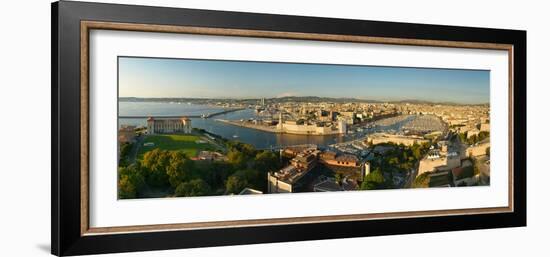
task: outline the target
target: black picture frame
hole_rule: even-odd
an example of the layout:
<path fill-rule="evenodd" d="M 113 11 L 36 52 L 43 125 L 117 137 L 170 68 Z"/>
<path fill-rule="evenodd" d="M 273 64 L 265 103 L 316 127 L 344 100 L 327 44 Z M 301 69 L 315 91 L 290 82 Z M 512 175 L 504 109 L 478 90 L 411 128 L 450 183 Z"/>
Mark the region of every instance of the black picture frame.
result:
<path fill-rule="evenodd" d="M 51 218 L 51 253 L 57 255 L 74 255 L 216 246 L 294 241 L 448 231 L 526 226 L 526 31 L 372 21 L 247 13 L 143 6 L 61 1 L 52 4 L 52 39 L 52 76 L 51 80 L 52 100 L 52 109 Z M 514 212 L 442 216 L 300 224 L 149 232 L 139 232 L 93 235 L 81 235 L 81 210 L 80 139 L 81 135 L 80 60 L 81 20 L 167 25 L 310 33 L 432 40 L 513 44 L 513 147 L 513 193 Z"/>

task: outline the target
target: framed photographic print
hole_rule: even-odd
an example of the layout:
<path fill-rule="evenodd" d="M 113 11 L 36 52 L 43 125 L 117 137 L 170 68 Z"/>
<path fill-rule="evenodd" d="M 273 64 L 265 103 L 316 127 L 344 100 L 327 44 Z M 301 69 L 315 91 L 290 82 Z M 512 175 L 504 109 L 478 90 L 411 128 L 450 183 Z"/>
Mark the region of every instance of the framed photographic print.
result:
<path fill-rule="evenodd" d="M 293 16 L 60 1 L 52 6 L 52 254 L 71 255 L 353 237 L 522 226 L 526 226 L 526 31 Z"/>

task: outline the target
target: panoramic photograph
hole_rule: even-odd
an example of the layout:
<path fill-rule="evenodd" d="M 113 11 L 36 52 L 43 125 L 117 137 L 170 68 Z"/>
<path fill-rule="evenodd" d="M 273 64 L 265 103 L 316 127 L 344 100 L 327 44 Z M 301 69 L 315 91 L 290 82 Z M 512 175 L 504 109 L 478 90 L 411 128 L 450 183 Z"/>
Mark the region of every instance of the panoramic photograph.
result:
<path fill-rule="evenodd" d="M 286 193 L 433 188 L 452 191 L 454 187 L 490 186 L 490 71 L 477 70 L 326 64 L 187 59 L 120 56 L 118 60 L 118 199 L 212 196 L 232 196 Z"/>

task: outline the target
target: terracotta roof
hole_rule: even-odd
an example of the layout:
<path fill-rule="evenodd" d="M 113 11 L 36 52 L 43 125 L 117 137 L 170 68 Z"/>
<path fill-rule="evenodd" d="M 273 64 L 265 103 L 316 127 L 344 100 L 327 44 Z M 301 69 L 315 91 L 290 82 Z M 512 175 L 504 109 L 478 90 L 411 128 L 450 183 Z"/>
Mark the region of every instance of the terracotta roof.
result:
<path fill-rule="evenodd" d="M 335 159 L 336 155 L 336 153 L 331 151 L 326 151 L 328 152 L 325 152 L 321 154 L 321 158 L 326 159 Z"/>
<path fill-rule="evenodd" d="M 353 155 L 348 154 L 344 154 L 342 155 L 341 155 L 337 157 L 336 156 L 336 160 L 340 161 L 355 162 L 359 161 L 357 157 Z"/>

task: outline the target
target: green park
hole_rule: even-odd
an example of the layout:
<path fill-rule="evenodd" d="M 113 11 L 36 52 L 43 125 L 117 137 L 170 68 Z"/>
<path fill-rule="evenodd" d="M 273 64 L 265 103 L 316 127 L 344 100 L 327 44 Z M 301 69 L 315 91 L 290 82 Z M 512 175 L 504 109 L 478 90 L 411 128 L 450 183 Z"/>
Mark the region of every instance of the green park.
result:
<path fill-rule="evenodd" d="M 141 160 L 143 159 L 144 154 L 155 149 L 166 150 L 171 151 L 175 150 L 183 152 L 186 156 L 190 157 L 194 157 L 201 151 L 210 151 L 219 150 L 216 146 L 206 139 L 198 135 L 188 134 L 163 134 L 159 135 L 148 135 L 144 136 L 143 142 L 139 147 L 137 158 Z"/>

